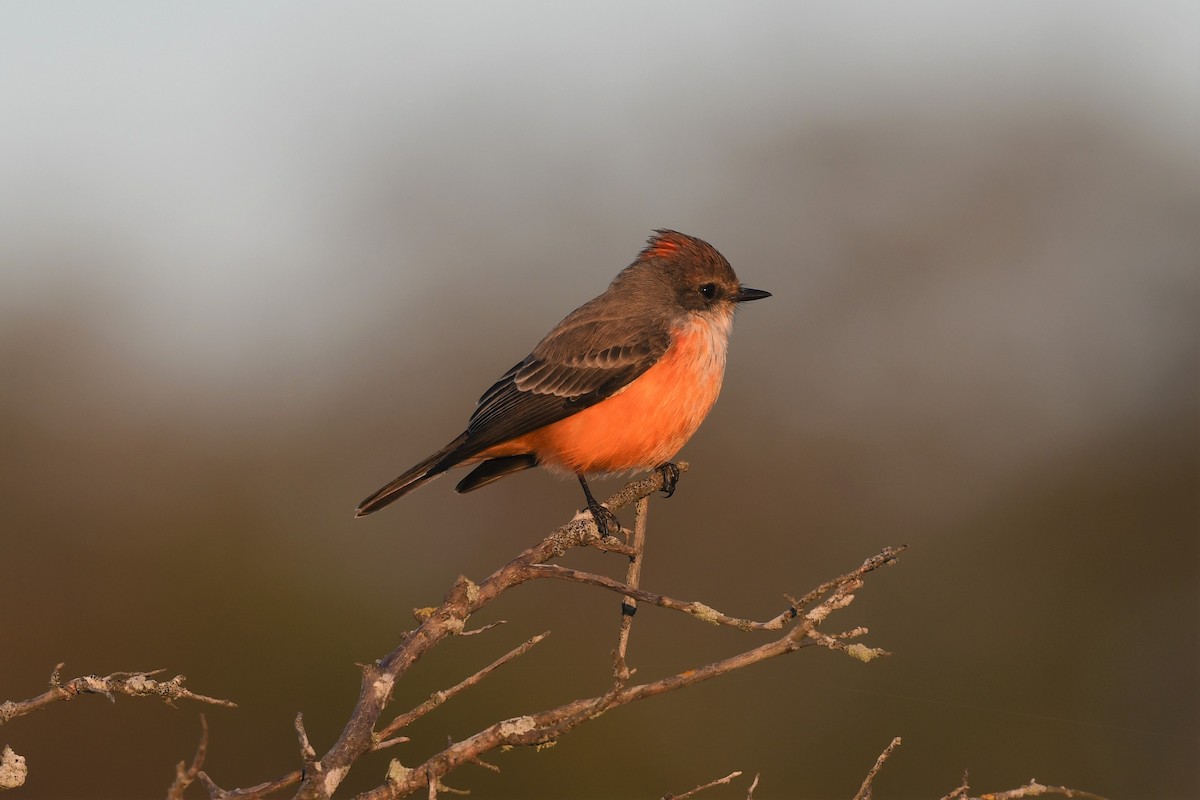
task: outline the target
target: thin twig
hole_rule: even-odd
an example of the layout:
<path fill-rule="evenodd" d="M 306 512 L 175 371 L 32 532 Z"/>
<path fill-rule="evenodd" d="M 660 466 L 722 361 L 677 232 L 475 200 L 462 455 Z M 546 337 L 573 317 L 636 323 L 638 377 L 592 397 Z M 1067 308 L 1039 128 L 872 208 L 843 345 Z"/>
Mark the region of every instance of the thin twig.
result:
<path fill-rule="evenodd" d="M 318 778 L 325 772 L 322 764 L 318 761 L 317 753 L 311 744 L 303 720 L 303 713 L 297 713 L 294 722 L 294 726 L 298 741 L 302 763 L 304 764 L 303 772 L 307 776 Z"/>
<path fill-rule="evenodd" d="M 654 470 L 643 478 L 631 481 L 602 503 L 612 510 L 617 510 L 663 489 L 664 485 L 663 474 L 658 470 Z M 691 466 L 685 461 L 680 461 L 675 463 L 681 474 L 688 472 Z"/>
<path fill-rule="evenodd" d="M 635 590 L 639 585 L 644 553 L 649 501 L 649 497 L 641 497 L 635 505 L 635 523 L 630 542 L 633 552 L 630 556 L 627 570 L 626 585 Z M 629 638 L 634 614 L 637 610 L 637 601 L 631 594 L 626 594 L 622 601 L 622 613 L 617 648 L 614 654 L 614 678 L 618 683 L 623 684 L 628 681 L 632 674 L 626 659 Z"/>
<path fill-rule="evenodd" d="M 965 769 L 960 785 L 943 797 L 941 800 L 960 800 L 967 797 L 969 793 L 969 786 L 968 773 Z"/>
<path fill-rule="evenodd" d="M 604 694 L 571 702 L 537 713 L 497 722 L 429 757 L 423 764 L 408 769 L 393 759 L 385 783 L 359 796 L 363 798 L 392 798 L 418 792 L 445 792 L 445 775 L 499 747 L 551 745 L 560 735 L 618 706 L 695 684 L 807 646 L 822 646 L 851 651 L 854 646 L 844 645 L 846 634 L 828 635 L 817 630 L 830 613 L 851 603 L 867 572 L 894 561 L 897 550 L 887 550 L 818 591 L 808 594 L 803 605 L 794 604 L 782 614 L 775 640 L 718 661 L 638 686 L 618 683 Z M 579 546 L 637 555 L 632 541 L 622 549 L 613 547 L 615 537 L 601 537 L 590 515 L 583 512 L 477 583 L 460 576 L 439 606 L 420 609 L 418 627 L 406 633 L 397 647 L 382 659 L 363 666 L 359 698 L 339 737 L 324 755 L 304 769 L 296 797 L 305 800 L 327 800 L 334 794 L 354 763 L 367 752 L 400 740 L 387 737 L 407 724 L 403 714 L 375 734 L 381 714 L 391 701 L 396 682 L 415 662 L 448 637 L 463 634 L 470 617 L 512 588 L 550 574 L 538 568 Z M 663 475 L 657 471 L 627 485 L 604 503 L 614 511 L 663 488 Z M 271 783 L 225 792 L 200 773 L 212 796 L 221 800 L 247 800 L 296 782 L 295 773 Z M 607 587 L 638 600 L 662 597 L 616 581 Z M 419 715 L 445 699 L 436 694 L 431 705 L 413 709 Z M 738 619 L 718 614 L 717 624 L 734 624 Z M 690 612 L 705 615 L 703 604 L 689 604 Z"/>
<path fill-rule="evenodd" d="M 212 800 L 228 800 L 234 798 L 262 798 L 283 790 L 300 782 L 304 775 L 303 770 L 295 770 L 279 778 L 252 786 L 228 791 L 221 789 L 204 770 L 200 770 L 197 775 L 197 779 L 204 785 Z"/>
<path fill-rule="evenodd" d="M 151 676 L 161 674 L 164 670 L 113 673 L 105 677 L 91 675 L 75 678 L 63 683 L 59 676 L 64 663 L 59 663 L 52 673 L 49 690 L 35 697 L 20 701 L 6 701 L 0 705 L 0 726 L 13 719 L 44 708 L 56 702 L 72 700 L 82 694 L 100 694 L 115 702 L 115 695 L 123 695 L 131 697 L 156 697 L 171 705 L 180 700 L 191 700 L 208 704 L 231 708 L 237 707 L 235 702 L 211 697 L 193 692 L 183 686 L 186 679 L 182 674 L 166 681 L 156 680 Z"/>
<path fill-rule="evenodd" d="M 458 635 L 465 637 L 471 636 L 483 633 L 501 625 L 507 624 L 507 620 L 501 619 L 471 630 L 465 630 Z"/>
<path fill-rule="evenodd" d="M 817 599 L 827 593 L 842 581 L 840 577 L 826 582 L 811 590 L 799 599 L 789 597 L 792 606 L 799 610 L 807 608 Z M 903 544 L 896 547 L 886 547 L 879 553 L 867 560 L 864 564 L 864 568 L 875 569 L 895 561 L 896 557 L 908 548 L 908 544 Z"/>
<path fill-rule="evenodd" d="M 424 702 L 413 709 L 398 716 L 375 735 L 376 743 L 372 749 L 377 750 L 396 742 L 387 740 L 400 730 L 410 725 L 462 691 L 477 684 L 498 668 L 523 654 L 546 638 L 550 632 L 546 631 L 531 638 L 449 689 L 434 693 Z"/>
<path fill-rule="evenodd" d="M 615 536 L 608 536 L 610 537 L 598 538 L 588 542 L 588 545 L 603 552 L 609 552 L 621 554 L 631 558 L 637 555 L 636 551 L 632 545 L 621 541 Z"/>
<path fill-rule="evenodd" d="M 185 766 L 185 762 L 181 761 L 176 765 L 176 774 L 175 779 L 167 791 L 167 800 L 182 800 L 184 791 L 196 780 L 206 757 L 209 735 L 209 731 L 205 715 L 200 713 L 201 732 L 200 739 L 194 756 L 190 766 Z"/>
<path fill-rule="evenodd" d="M 372 732 L 383 710 L 390 701 L 395 681 L 417 660 L 448 636 L 458 635 L 464 630 L 468 618 L 504 592 L 533 578 L 527 567 L 561 556 L 573 547 L 592 546 L 607 539 L 600 535 L 590 514 L 580 514 L 494 572 L 478 584 L 463 577 L 456 581 L 440 606 L 422 611 L 420 625 L 406 635 L 397 648 L 375 663 L 364 666 L 358 701 L 339 738 L 320 760 L 325 772 L 323 779 L 306 773 L 297 797 L 308 800 L 325 800 L 334 792 L 352 764 L 374 745 Z M 604 504 L 614 511 L 663 488 L 663 475 L 656 470 L 645 478 L 631 482 L 607 500 Z M 260 796 L 243 790 L 224 794 L 230 800 Z M 688 465 L 679 463 L 680 471 L 685 472 Z"/>
<path fill-rule="evenodd" d="M 901 743 L 901 737 L 895 737 L 891 741 L 885 748 L 878 757 L 874 765 L 870 770 L 862 783 L 860 788 L 854 797 L 854 800 L 871 800 L 872 794 L 872 783 L 875 777 L 882 768 L 886 761 Z"/>
<path fill-rule="evenodd" d="M 799 649 L 807 645 L 825 645 L 823 640 L 841 641 L 828 636 L 814 637 L 816 626 L 836 608 L 843 608 L 851 602 L 866 573 L 894 561 L 894 555 L 886 558 L 874 557 L 833 583 L 829 595 L 807 614 L 797 617 L 794 625 L 776 640 L 727 658 L 654 681 L 630 686 L 618 685 L 604 695 L 578 700 L 536 713 L 498 722 L 436 754 L 420 766 L 408 771 L 401 777 L 359 795 L 357 800 L 380 800 L 399 797 L 428 786 L 427 781 L 441 776 L 485 752 L 501 747 L 541 745 L 554 741 L 565 732 L 616 707 L 690 686 Z"/>
<path fill-rule="evenodd" d="M 735 771 L 724 777 L 696 787 L 681 794 L 677 794 L 669 793 L 663 796 L 661 800 L 684 800 L 702 791 L 716 786 L 729 784 L 733 780 L 741 775 L 742 771 Z"/>
<path fill-rule="evenodd" d="M 789 607 L 772 619 L 760 622 L 730 616 L 699 602 L 680 600 L 641 589 L 629 583 L 624 583 L 605 576 L 574 569 L 555 564 L 536 564 L 529 567 L 535 577 L 554 578 L 597 586 L 624 595 L 628 600 L 641 601 L 664 608 L 682 612 L 714 625 L 725 625 L 747 631 L 780 631 L 798 613 L 794 607 Z"/>
<path fill-rule="evenodd" d="M 1049 786 L 1040 784 L 1035 780 L 1031 780 L 1027 785 L 1009 790 L 983 794 L 971 800 L 1017 800 L 1024 798 L 1048 795 L 1054 795 L 1082 800 L 1107 800 L 1102 796 L 1092 793 L 1060 786 Z"/>

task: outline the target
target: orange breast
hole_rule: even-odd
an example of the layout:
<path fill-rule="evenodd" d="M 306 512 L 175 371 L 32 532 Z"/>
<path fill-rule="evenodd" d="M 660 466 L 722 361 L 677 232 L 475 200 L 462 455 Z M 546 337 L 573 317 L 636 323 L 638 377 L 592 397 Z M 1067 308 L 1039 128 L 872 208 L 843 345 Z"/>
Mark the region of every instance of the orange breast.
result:
<path fill-rule="evenodd" d="M 728 326 L 694 317 L 673 332 L 671 347 L 655 365 L 613 396 L 574 415 L 487 451 L 484 457 L 533 452 L 542 466 L 577 473 L 603 473 L 652 468 L 671 459 L 693 435 L 718 398 L 724 372 Z"/>

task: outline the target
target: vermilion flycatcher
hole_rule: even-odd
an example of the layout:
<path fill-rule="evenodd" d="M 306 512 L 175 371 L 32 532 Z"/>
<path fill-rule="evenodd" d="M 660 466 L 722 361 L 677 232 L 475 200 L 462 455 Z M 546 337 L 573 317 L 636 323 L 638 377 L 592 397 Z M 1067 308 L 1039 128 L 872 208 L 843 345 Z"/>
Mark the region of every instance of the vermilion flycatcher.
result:
<path fill-rule="evenodd" d="M 693 435 L 717 399 L 725 370 L 727 346 L 737 303 L 769 297 L 769 292 L 742 287 L 728 261 L 707 242 L 674 231 L 658 230 L 632 264 L 620 272 L 605 291 L 567 316 L 523 359 L 482 395 L 463 434 L 361 502 L 355 516 L 371 513 L 456 466 L 478 464 L 455 488 L 460 493 L 477 489 L 513 473 L 537 466 L 577 475 L 600 533 L 621 529 L 616 517 L 593 498 L 584 475 L 657 468 L 662 471 L 668 497 L 679 474 L 671 459 Z"/>

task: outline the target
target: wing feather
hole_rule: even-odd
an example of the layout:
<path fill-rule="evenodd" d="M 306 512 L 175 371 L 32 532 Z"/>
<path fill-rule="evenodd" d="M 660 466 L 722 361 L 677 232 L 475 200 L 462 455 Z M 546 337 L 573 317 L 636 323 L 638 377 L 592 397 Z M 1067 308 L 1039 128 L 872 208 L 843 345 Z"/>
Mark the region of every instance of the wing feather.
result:
<path fill-rule="evenodd" d="M 670 336 L 665 325 L 655 320 L 619 318 L 596 314 L 589 304 L 580 308 L 556 327 L 526 358 L 516 364 L 482 395 L 467 427 L 467 441 L 463 446 L 475 452 L 526 434 L 578 412 L 611 396 L 656 364 L 670 345 Z"/>

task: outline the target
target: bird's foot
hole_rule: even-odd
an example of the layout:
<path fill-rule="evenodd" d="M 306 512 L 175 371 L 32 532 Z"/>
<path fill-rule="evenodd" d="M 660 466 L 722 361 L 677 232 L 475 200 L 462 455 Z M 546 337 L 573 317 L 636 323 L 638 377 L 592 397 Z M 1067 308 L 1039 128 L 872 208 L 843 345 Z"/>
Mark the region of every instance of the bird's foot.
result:
<path fill-rule="evenodd" d="M 584 492 L 588 509 L 592 516 L 601 537 L 613 536 L 621 531 L 621 525 L 615 514 L 609 509 L 601 505 L 592 494 L 583 473 L 577 473 L 577 477 Z"/>
<path fill-rule="evenodd" d="M 622 530 L 621 523 L 613 511 L 592 500 L 587 504 L 596 526 L 599 533 L 602 537 L 614 536 Z"/>
<path fill-rule="evenodd" d="M 656 468 L 662 478 L 663 486 L 662 490 L 664 498 L 669 498 L 674 494 L 677 483 L 681 475 L 681 471 L 677 465 L 671 462 L 666 462 Z"/>

